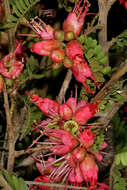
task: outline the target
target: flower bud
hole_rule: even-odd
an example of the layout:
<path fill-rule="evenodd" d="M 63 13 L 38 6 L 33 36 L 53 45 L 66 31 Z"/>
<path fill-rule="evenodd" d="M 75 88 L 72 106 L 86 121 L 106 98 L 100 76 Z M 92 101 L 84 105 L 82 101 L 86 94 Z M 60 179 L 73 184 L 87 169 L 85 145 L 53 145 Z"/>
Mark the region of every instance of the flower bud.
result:
<path fill-rule="evenodd" d="M 58 48 L 54 49 L 51 53 L 51 58 L 54 62 L 59 63 L 63 61 L 65 56 L 64 50 L 60 48 Z"/>
<path fill-rule="evenodd" d="M 64 41 L 64 31 L 62 30 L 58 29 L 54 31 L 54 39 L 61 41 Z"/>
<path fill-rule="evenodd" d="M 66 41 L 70 41 L 75 39 L 75 35 L 72 31 L 68 31 L 67 33 L 66 31 L 64 37 Z"/>
<path fill-rule="evenodd" d="M 60 42 L 56 40 L 42 40 L 44 41 L 40 41 L 33 44 L 31 51 L 37 54 L 45 56 L 50 56 L 51 53 L 53 49 L 57 48 L 61 46 L 61 42 Z"/>

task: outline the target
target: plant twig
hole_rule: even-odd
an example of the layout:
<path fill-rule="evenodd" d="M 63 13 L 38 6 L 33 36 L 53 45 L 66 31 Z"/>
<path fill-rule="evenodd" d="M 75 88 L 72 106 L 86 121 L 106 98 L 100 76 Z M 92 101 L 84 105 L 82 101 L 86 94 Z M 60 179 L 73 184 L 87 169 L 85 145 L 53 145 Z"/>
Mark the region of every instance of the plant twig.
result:
<path fill-rule="evenodd" d="M 15 157 L 18 157 L 25 154 L 30 154 L 34 152 L 35 152 L 46 149 L 46 150 L 51 148 L 51 146 L 39 146 L 41 147 L 32 148 L 25 151 L 26 150 L 15 151 Z"/>
<path fill-rule="evenodd" d="M 67 90 L 72 77 L 72 71 L 69 69 L 67 73 L 61 88 L 59 94 L 57 98 L 58 103 L 62 103 L 63 100 L 65 95 L 66 91 Z"/>
<path fill-rule="evenodd" d="M 13 190 L 4 178 L 0 173 L 0 186 L 4 188 L 4 190 Z"/>
<path fill-rule="evenodd" d="M 5 134 L 3 146 L 2 148 L 7 150 L 8 148 L 8 136 L 7 129 Z M 4 151 L 2 151 L 0 161 L 1 166 L 4 168 L 5 166 L 5 160 L 6 152 Z"/>
<path fill-rule="evenodd" d="M 9 46 L 9 51 L 13 51 L 14 49 L 14 45 L 15 35 L 14 28 L 12 28 L 8 30 L 8 34 Z M 10 21 L 8 18 L 8 15 L 11 14 L 9 1 L 7 0 L 2 1 L 4 2 L 5 17 L 7 23 L 11 22 Z"/>
<path fill-rule="evenodd" d="M 24 182 L 28 185 L 33 185 L 31 184 L 36 185 L 42 185 L 46 186 L 46 185 L 50 187 L 64 188 L 62 189 L 66 188 L 73 189 L 78 189 L 81 190 L 79 189 L 83 190 L 87 190 L 87 188 L 85 187 L 72 186 L 68 185 L 64 184 L 66 185 L 62 184 L 54 184 L 56 183 L 52 184 L 50 183 L 36 182 L 30 181 L 26 181 Z"/>
<path fill-rule="evenodd" d="M 98 35 L 99 43 L 102 47 L 102 51 L 104 52 L 106 57 L 108 58 L 108 51 L 105 50 L 107 50 L 106 46 L 107 48 L 107 19 L 109 8 L 108 10 L 107 4 L 107 0 L 98 0 L 99 14 L 99 18 L 98 23 L 103 26 L 101 30 L 99 31 Z M 108 60 L 106 64 L 107 66 L 108 64 Z"/>
<path fill-rule="evenodd" d="M 9 139 L 9 148 L 8 159 L 7 168 L 9 172 L 12 172 L 13 171 L 14 163 L 14 158 L 15 160 L 14 154 L 15 142 L 14 131 L 10 115 L 10 111 L 8 99 L 8 96 L 5 82 L 4 81 L 4 86 L 3 90 L 4 94 L 4 104 L 6 116 L 7 123 L 7 127 Z M 8 30 L 9 49 L 10 52 L 14 50 L 14 45 L 15 35 L 14 28 Z M 8 19 L 8 15 L 11 13 L 10 8 L 9 0 L 5 0 L 3 1 L 4 5 L 5 14 L 6 22 L 8 23 L 11 21 Z"/>
<path fill-rule="evenodd" d="M 115 84 L 115 82 L 119 80 L 121 76 L 122 77 L 127 71 L 127 60 L 125 60 L 125 64 L 115 73 L 114 73 L 112 77 L 105 85 L 99 92 L 92 100 L 92 102 L 99 100 L 102 100 L 105 96 L 106 98 L 106 96 L 109 92 L 109 91 L 112 87 L 113 84 Z"/>
<path fill-rule="evenodd" d="M 14 159 L 15 155 L 14 157 L 15 150 L 14 152 L 15 142 L 14 135 L 14 131 L 11 119 L 10 114 L 9 104 L 7 91 L 5 81 L 4 83 L 3 91 L 4 97 L 4 104 L 6 116 L 7 123 L 7 127 L 9 140 L 9 148 L 8 159 L 7 168 L 9 172 L 12 172 L 13 171 L 14 163 Z"/>
<path fill-rule="evenodd" d="M 115 163 L 116 157 L 114 157 L 114 159 L 110 169 L 109 182 L 109 190 L 112 190 L 113 186 L 113 171 L 115 167 Z"/>
<path fill-rule="evenodd" d="M 88 35 L 94 32 L 96 32 L 96 30 L 98 30 L 102 29 L 103 25 L 102 25 L 98 23 L 98 24 L 93 27 L 89 27 L 84 31 L 84 35 Z"/>

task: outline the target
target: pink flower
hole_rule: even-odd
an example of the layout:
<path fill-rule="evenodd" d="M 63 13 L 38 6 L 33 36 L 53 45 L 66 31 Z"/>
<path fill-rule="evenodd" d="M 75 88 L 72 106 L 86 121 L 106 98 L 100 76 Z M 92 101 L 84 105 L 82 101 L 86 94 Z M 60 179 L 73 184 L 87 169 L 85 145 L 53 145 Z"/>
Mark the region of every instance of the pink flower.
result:
<path fill-rule="evenodd" d="M 49 156 L 47 161 L 46 162 L 44 161 L 46 163 L 41 162 L 43 163 L 37 162 L 36 161 L 36 166 L 41 175 L 50 175 L 50 173 L 54 170 L 55 166 L 52 165 L 53 161 L 55 161 L 55 158 L 54 158 L 50 156 Z"/>
<path fill-rule="evenodd" d="M 75 182 L 78 183 L 82 183 L 83 181 L 83 176 L 79 166 L 79 164 L 77 164 L 77 166 L 75 168 Z"/>
<path fill-rule="evenodd" d="M 33 19 L 31 19 L 30 24 L 31 28 L 40 36 L 42 40 L 47 40 L 54 39 L 54 34 L 53 36 L 54 30 L 50 25 L 46 25 L 42 20 L 37 17 L 36 16 L 36 20 L 38 20 L 38 22 L 37 22 Z"/>
<path fill-rule="evenodd" d="M 83 147 L 88 148 L 92 146 L 94 142 L 94 136 L 91 130 L 92 129 L 83 129 L 85 130 L 81 133 L 80 138 L 81 143 Z"/>
<path fill-rule="evenodd" d="M 4 76 L 5 77 L 13 79 L 17 78 L 19 76 L 23 69 L 23 65 L 24 66 L 21 61 L 14 57 L 15 55 L 19 54 L 19 52 L 21 49 L 21 44 L 20 42 L 16 48 L 13 53 L 6 55 L 5 57 L 1 59 L 0 64 L 0 74 Z M 9 68 L 9 71 L 6 69 Z"/>
<path fill-rule="evenodd" d="M 79 143 L 77 139 L 78 138 L 73 137 L 72 134 L 67 131 L 59 129 L 55 130 L 57 129 L 51 129 L 47 130 L 43 133 L 46 135 L 50 137 L 51 141 L 58 143 L 52 147 L 54 148 L 51 148 L 51 151 L 56 155 L 63 155 L 73 150 Z"/>
<path fill-rule="evenodd" d="M 83 178 L 80 168 L 78 163 L 74 169 L 73 167 L 68 176 L 68 180 L 70 181 L 73 186 L 74 183 L 74 185 L 78 183 L 79 184 L 83 182 Z"/>
<path fill-rule="evenodd" d="M 42 98 L 40 97 L 36 94 L 32 95 L 28 92 L 26 92 L 30 97 L 31 101 L 37 106 L 39 107 L 42 112 L 46 115 L 50 117 L 56 117 L 58 114 L 59 104 L 56 102 L 48 98 Z"/>
<path fill-rule="evenodd" d="M 76 80 L 80 82 L 84 85 L 85 88 L 87 93 L 90 92 L 94 94 L 94 92 L 87 86 L 85 82 L 86 82 L 87 78 L 91 78 L 96 84 L 99 89 L 100 85 L 96 80 L 95 77 L 94 77 L 91 69 L 87 63 L 84 58 L 84 54 L 83 52 L 81 43 L 75 40 L 73 40 L 69 42 L 66 47 L 66 54 L 73 63 L 71 67 L 69 67 L 71 70 Z"/>
<path fill-rule="evenodd" d="M 83 100 L 78 103 L 77 102 L 77 98 L 70 97 L 67 101 L 66 103 L 60 105 L 56 102 L 48 98 L 42 98 L 40 97 L 36 94 L 31 95 L 30 93 L 26 92 L 30 97 L 31 101 L 37 106 L 38 106 L 43 113 L 48 116 L 52 118 L 55 117 L 60 117 L 65 120 L 73 119 L 78 125 L 82 125 L 86 124 L 88 120 L 94 116 L 94 115 L 98 110 L 98 104 L 99 102 L 92 103 L 90 104 L 85 104 L 87 103 Z"/>
<path fill-rule="evenodd" d="M 82 0 L 79 0 L 76 4 L 72 12 L 70 12 L 67 18 L 64 22 L 63 24 L 63 28 L 64 32 L 66 32 L 70 31 L 74 32 L 75 36 L 78 37 L 81 31 L 84 24 L 86 14 L 87 14 L 88 9 L 89 5 L 88 1 L 84 0 L 83 1 L 83 5 L 82 7 L 80 6 L 82 2 Z"/>
<path fill-rule="evenodd" d="M 82 47 L 81 43 L 76 40 L 71 40 L 71 41 L 67 43 L 66 48 L 66 54 L 69 58 L 71 61 L 76 61 L 74 60 L 78 57 L 77 56 L 83 59 L 84 57 L 83 47 Z"/>
<path fill-rule="evenodd" d="M 88 92 L 92 93 L 93 94 L 95 93 L 85 84 L 87 83 L 85 83 L 88 78 L 91 78 L 96 84 L 98 88 L 100 88 L 100 84 L 96 81 L 95 77 L 94 77 L 91 69 L 85 60 L 82 59 L 82 61 L 80 58 L 79 62 L 77 59 L 77 62 L 75 61 L 71 68 L 69 69 L 71 69 L 74 76 L 76 80 L 82 83 L 86 90 L 87 94 L 88 94 Z"/>
<path fill-rule="evenodd" d="M 87 155 L 84 160 L 80 163 L 80 168 L 84 179 L 88 188 L 91 187 L 89 188 L 93 187 L 93 189 L 95 189 L 97 185 L 98 173 L 98 166 L 97 166 L 95 161 L 94 160 L 92 156 L 88 155 Z"/>
<path fill-rule="evenodd" d="M 98 106 L 99 102 L 94 102 L 96 103 L 91 103 L 79 108 L 80 109 L 77 109 L 73 116 L 74 121 L 75 121 L 80 125 L 85 125 L 89 119 L 91 119 L 95 114 L 98 110 Z"/>

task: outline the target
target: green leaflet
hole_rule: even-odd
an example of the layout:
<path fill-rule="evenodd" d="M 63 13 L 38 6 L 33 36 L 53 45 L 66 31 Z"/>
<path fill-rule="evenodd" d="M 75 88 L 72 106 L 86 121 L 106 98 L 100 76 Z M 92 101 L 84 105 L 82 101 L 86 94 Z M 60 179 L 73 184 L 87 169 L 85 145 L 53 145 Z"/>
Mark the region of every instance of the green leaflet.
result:
<path fill-rule="evenodd" d="M 97 81 L 101 83 L 105 81 L 104 76 L 105 75 L 106 75 L 111 71 L 111 67 L 105 67 L 104 64 L 106 63 L 107 59 L 107 58 L 102 51 L 102 49 L 101 45 L 97 43 L 97 40 L 93 39 L 90 37 L 84 36 L 86 35 L 81 35 L 78 39 L 83 46 L 84 50 L 84 56 L 85 56 L 87 60 L 89 65 L 91 68 L 93 72 L 93 74 Z"/>
<path fill-rule="evenodd" d="M 96 140 L 92 146 L 92 149 L 94 153 L 97 153 L 99 148 L 101 147 L 103 142 L 104 142 L 104 137 L 103 130 L 101 130 L 97 133 L 99 133 L 96 139 Z"/>
<path fill-rule="evenodd" d="M 127 152 L 122 152 L 116 155 L 116 162 L 115 160 L 116 165 L 119 165 L 120 163 L 124 166 L 127 166 Z"/>
<path fill-rule="evenodd" d="M 41 110 L 40 112 L 39 109 L 34 105 L 31 106 L 26 103 L 27 110 L 26 115 L 26 119 L 24 120 L 24 124 L 23 124 L 21 133 L 20 140 L 22 140 L 30 131 L 32 127 L 33 124 L 34 126 L 34 122 L 40 119 L 42 114 Z"/>
<path fill-rule="evenodd" d="M 124 178 L 122 177 L 121 172 L 120 170 L 124 167 L 116 166 L 115 167 L 113 170 L 113 188 L 111 189 L 116 190 L 126 190 L 126 182 Z"/>
<path fill-rule="evenodd" d="M 94 76 L 98 82 L 104 82 L 105 80 L 102 73 L 101 72 L 100 72 L 93 73 Z"/>
<path fill-rule="evenodd" d="M 8 28 L 17 27 L 18 23 L 22 20 L 20 19 L 26 16 L 26 13 L 28 13 L 32 6 L 36 4 L 36 3 L 40 1 L 41 0 L 11 0 L 10 3 L 11 4 L 14 11 L 14 15 L 9 15 L 9 18 L 12 22 L 7 25 L 6 24 L 0 27 L 1 28 Z"/>

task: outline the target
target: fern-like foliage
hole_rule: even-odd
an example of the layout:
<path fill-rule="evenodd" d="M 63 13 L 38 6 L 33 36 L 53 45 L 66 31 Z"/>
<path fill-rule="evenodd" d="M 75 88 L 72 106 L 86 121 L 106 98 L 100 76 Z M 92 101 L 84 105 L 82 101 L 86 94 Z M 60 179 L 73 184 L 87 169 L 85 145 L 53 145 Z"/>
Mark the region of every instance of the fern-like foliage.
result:
<path fill-rule="evenodd" d="M 9 1 L 11 6 L 12 6 L 14 13 L 13 15 L 11 14 L 8 16 L 11 21 L 11 22 L 3 26 L 5 28 L 9 28 L 14 27 L 16 28 L 19 23 L 20 21 L 21 23 L 21 19 L 23 22 L 23 18 L 25 21 L 25 17 L 28 12 L 36 3 L 40 1 L 41 0 L 11 0 Z"/>
<path fill-rule="evenodd" d="M 104 131 L 101 129 L 97 130 L 95 130 L 95 132 L 97 135 L 96 141 L 94 143 L 92 147 L 92 149 L 94 153 L 98 153 L 99 148 L 101 148 L 102 144 L 104 141 Z"/>
<path fill-rule="evenodd" d="M 31 58 L 28 58 L 27 62 L 25 66 L 26 66 L 23 72 L 23 73 L 20 74 L 18 86 L 20 89 L 25 87 L 28 81 L 30 81 L 34 79 L 41 79 L 45 77 L 45 73 L 41 71 L 41 72 L 40 74 L 39 62 L 32 56 L 29 57 Z"/>
<path fill-rule="evenodd" d="M 97 42 L 97 40 L 90 38 L 92 37 L 86 37 L 88 36 L 81 35 L 78 39 L 82 44 L 84 48 L 84 54 L 86 58 L 87 59 L 90 66 L 97 81 L 99 82 L 103 82 L 105 81 L 104 76 L 105 75 L 111 71 L 111 67 L 110 66 L 104 67 L 103 65 L 106 63 L 107 59 L 103 52 L 102 51 L 102 47 Z"/>
<path fill-rule="evenodd" d="M 122 176 L 121 171 L 122 168 L 123 170 L 123 166 L 119 165 L 120 166 L 115 166 L 115 168 L 113 170 L 113 190 L 126 190 L 126 184 L 127 186 L 126 181 Z"/>
<path fill-rule="evenodd" d="M 125 60 L 127 57 L 127 29 L 125 30 L 121 33 L 121 34 L 116 37 L 114 45 L 112 46 L 110 50 L 110 54 L 112 59 L 120 56 L 121 58 Z"/>
<path fill-rule="evenodd" d="M 114 140 L 116 153 L 127 152 L 127 121 L 123 120 L 122 121 L 123 113 L 122 108 L 120 111 L 116 113 L 112 120 L 113 127 L 114 133 Z"/>
<path fill-rule="evenodd" d="M 35 124 L 38 120 L 39 122 L 42 115 L 42 113 L 35 105 L 31 104 L 29 100 L 28 99 L 23 101 L 25 101 L 25 107 L 27 111 L 25 112 L 25 116 L 24 123 L 22 127 L 21 135 L 20 136 L 20 140 L 22 140 L 31 130 L 33 125 L 35 125 Z"/>

